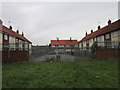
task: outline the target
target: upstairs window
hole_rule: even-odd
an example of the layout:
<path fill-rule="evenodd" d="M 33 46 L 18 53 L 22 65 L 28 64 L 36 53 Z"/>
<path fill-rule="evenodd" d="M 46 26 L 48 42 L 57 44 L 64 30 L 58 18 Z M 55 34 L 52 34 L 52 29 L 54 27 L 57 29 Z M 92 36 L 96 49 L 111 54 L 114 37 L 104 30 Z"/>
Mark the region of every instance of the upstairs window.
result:
<path fill-rule="evenodd" d="M 90 44 L 93 40 L 94 39 L 89 39 Z"/>
<path fill-rule="evenodd" d="M 60 47 L 64 47 L 64 45 L 60 45 Z"/>
<path fill-rule="evenodd" d="M 105 37 L 105 39 L 109 39 L 110 38 L 110 34 L 106 34 Z"/>
<path fill-rule="evenodd" d="M 98 42 L 101 42 L 102 40 L 102 36 L 99 36 L 98 38 Z"/>
<path fill-rule="evenodd" d="M 87 40 L 86 43 L 89 43 L 89 40 Z"/>
<path fill-rule="evenodd" d="M 52 45 L 52 47 L 55 47 L 55 45 Z"/>
<path fill-rule="evenodd" d="M 116 37 L 120 35 L 120 30 L 118 31 L 113 32 L 113 37 Z"/>
<path fill-rule="evenodd" d="M 78 47 L 78 45 L 75 45 L 75 47 Z"/>
<path fill-rule="evenodd" d="M 66 45 L 66 47 L 70 47 L 70 45 Z"/>
<path fill-rule="evenodd" d="M 4 40 L 8 40 L 8 35 L 6 33 L 4 36 Z"/>
<path fill-rule="evenodd" d="M 19 39 L 17 37 L 16 39 L 16 43 L 19 43 Z"/>

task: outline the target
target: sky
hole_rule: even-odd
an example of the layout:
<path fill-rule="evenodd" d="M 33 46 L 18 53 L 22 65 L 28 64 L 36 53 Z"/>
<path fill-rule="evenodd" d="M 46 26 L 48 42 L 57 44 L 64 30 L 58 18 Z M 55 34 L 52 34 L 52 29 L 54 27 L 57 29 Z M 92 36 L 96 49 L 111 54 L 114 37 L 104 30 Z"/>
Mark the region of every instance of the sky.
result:
<path fill-rule="evenodd" d="M 18 2 L 13 0 L 14 1 L 9 2 L 9 0 L 5 0 L 7 1 L 2 2 L 2 15 L 0 15 L 3 21 L 3 25 L 7 26 L 8 28 L 11 24 L 15 32 L 18 29 L 20 33 L 24 32 L 25 37 L 31 41 L 33 45 L 48 45 L 50 42 L 50 40 L 56 40 L 56 36 L 57 37 L 61 40 L 66 40 L 72 37 L 72 39 L 75 39 L 79 41 L 85 36 L 86 30 L 88 34 L 92 31 L 91 30 L 95 31 L 97 30 L 97 26 L 99 25 L 102 27 L 106 26 L 109 19 L 113 22 L 117 20 L 118 20 L 118 2 L 113 2 L 110 0 L 111 2 L 80 2 L 76 1 L 67 2 L 69 1 L 64 2 L 56 1 L 52 0 L 52 2 L 48 2 L 48 0 L 47 0 L 43 2 L 27 1 L 20 1 L 18 0 Z M 10 24 L 9 22 L 10 20 Z"/>

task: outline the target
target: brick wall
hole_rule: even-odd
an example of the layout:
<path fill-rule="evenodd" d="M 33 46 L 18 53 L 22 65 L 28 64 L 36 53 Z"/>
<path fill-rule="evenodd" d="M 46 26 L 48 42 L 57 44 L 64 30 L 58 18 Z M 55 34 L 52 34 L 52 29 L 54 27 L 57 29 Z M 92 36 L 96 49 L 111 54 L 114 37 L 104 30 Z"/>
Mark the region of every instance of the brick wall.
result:
<path fill-rule="evenodd" d="M 7 63 L 20 62 L 28 61 L 28 51 L 19 51 L 15 50 L 17 51 L 3 51 L 2 54 L 2 61 L 3 63 Z"/>
<path fill-rule="evenodd" d="M 97 48 L 96 51 L 96 59 L 118 59 L 119 58 L 120 60 L 120 49 L 116 49 L 108 48 L 102 48 L 104 49 L 100 48 Z"/>

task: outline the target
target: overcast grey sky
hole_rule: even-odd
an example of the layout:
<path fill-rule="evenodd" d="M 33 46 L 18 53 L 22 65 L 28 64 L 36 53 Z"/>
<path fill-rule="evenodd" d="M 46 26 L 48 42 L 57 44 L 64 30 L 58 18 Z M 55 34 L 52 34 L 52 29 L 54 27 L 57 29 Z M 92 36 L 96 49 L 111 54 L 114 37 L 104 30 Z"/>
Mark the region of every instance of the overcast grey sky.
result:
<path fill-rule="evenodd" d="M 81 40 L 85 35 L 86 30 L 89 34 L 92 28 L 94 32 L 96 29 L 97 31 L 97 26 L 99 25 L 102 27 L 107 25 L 108 18 L 112 20 L 112 22 L 117 20 L 118 18 L 118 3 L 116 2 L 3 2 L 2 5 L 2 16 L 3 24 L 8 27 L 9 25 L 8 21 L 9 22 L 10 21 L 12 26 L 15 31 L 16 31 L 18 28 L 20 33 L 23 31 L 25 35 L 33 44 L 34 45 L 45 45 L 50 43 L 50 40 L 56 39 L 56 37 L 59 37 L 59 39 L 68 39 L 71 37 L 74 39 Z"/>

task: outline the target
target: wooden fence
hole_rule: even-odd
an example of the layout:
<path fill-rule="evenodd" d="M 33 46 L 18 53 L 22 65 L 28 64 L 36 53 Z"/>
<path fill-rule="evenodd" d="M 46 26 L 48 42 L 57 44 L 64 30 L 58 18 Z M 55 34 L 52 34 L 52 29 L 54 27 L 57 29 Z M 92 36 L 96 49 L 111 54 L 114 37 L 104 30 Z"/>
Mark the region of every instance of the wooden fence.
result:
<path fill-rule="evenodd" d="M 17 50 L 19 51 L 15 50 L 17 51 L 2 51 L 2 63 L 8 63 L 19 62 L 23 62 L 28 61 L 29 58 L 28 51 L 21 51 Z"/>

